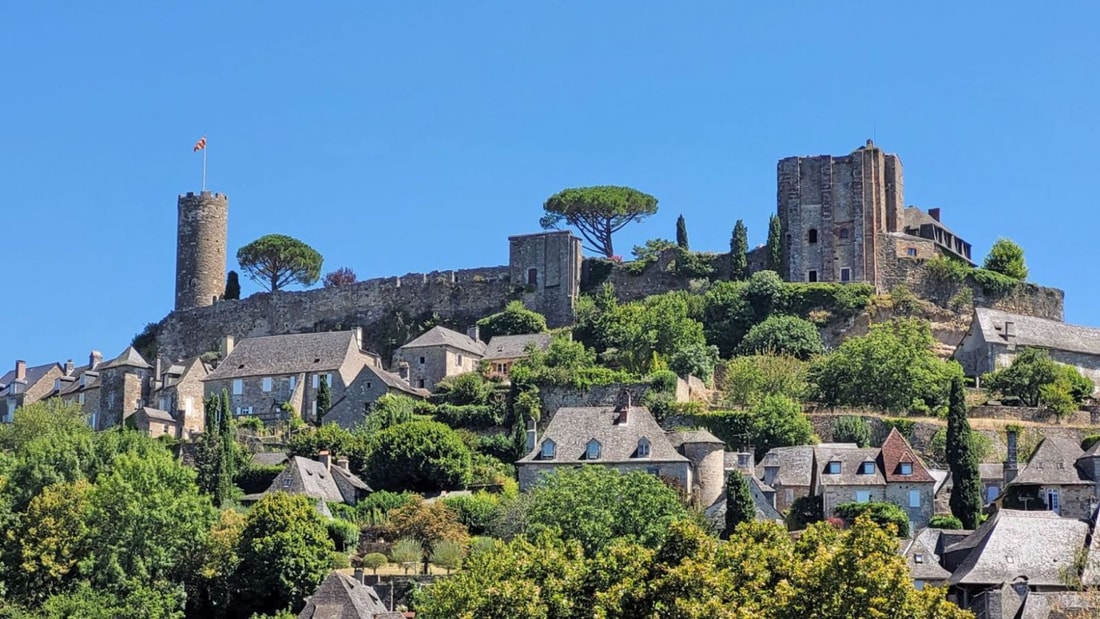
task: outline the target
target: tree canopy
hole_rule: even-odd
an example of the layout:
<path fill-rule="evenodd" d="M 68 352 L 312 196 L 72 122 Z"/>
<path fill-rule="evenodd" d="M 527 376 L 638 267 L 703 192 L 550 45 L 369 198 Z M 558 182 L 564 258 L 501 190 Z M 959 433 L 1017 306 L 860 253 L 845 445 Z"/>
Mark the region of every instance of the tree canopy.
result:
<path fill-rule="evenodd" d="M 1017 244 L 1009 239 L 1000 238 L 993 245 L 983 264 L 985 269 L 998 273 L 1019 281 L 1027 280 L 1028 270 L 1025 262 L 1023 249 Z"/>
<path fill-rule="evenodd" d="M 820 333 L 814 324 L 799 317 L 786 315 L 773 315 L 752 327 L 741 342 L 740 349 L 743 354 L 770 354 L 791 356 L 801 360 L 823 353 L 825 349 Z"/>
<path fill-rule="evenodd" d="M 769 227 L 766 245 L 767 259 L 767 269 L 774 271 L 779 272 L 783 265 L 783 246 L 781 222 L 778 215 L 772 214 L 769 220 Z"/>
<path fill-rule="evenodd" d="M 299 240 L 285 235 L 277 234 L 268 234 L 240 248 L 237 253 L 237 258 L 242 270 L 254 281 L 273 292 L 295 282 L 303 286 L 310 286 L 319 279 L 323 258 L 316 250 Z"/>
<path fill-rule="evenodd" d="M 630 223 L 640 221 L 657 212 L 657 198 L 632 188 L 620 186 L 594 186 L 565 189 L 548 198 L 544 204 L 545 215 L 540 219 L 540 225 L 545 229 L 559 229 L 563 223 L 577 229 L 588 244 L 589 249 L 609 258 L 615 256 L 612 240 L 612 235 Z"/>
<path fill-rule="evenodd" d="M 959 519 L 965 529 L 976 529 L 979 523 L 983 502 L 979 460 L 967 415 L 967 408 L 962 376 L 954 376 L 951 383 L 949 399 L 946 439 L 946 455 L 954 486 L 950 499 L 950 507 L 953 515 Z"/>
<path fill-rule="evenodd" d="M 380 431 L 371 436 L 365 467 L 372 487 L 382 489 L 396 489 L 431 490 L 464 488 L 471 479 L 471 451 L 454 430 L 442 423 L 431 421 L 414 421 L 393 426 Z"/>
<path fill-rule="evenodd" d="M 1059 414 L 1067 413 L 1093 393 L 1094 381 L 1082 375 L 1074 367 L 1054 362 L 1045 349 L 1027 347 L 1018 352 L 1008 367 L 986 374 L 982 378 L 982 385 L 988 390 L 1006 397 L 1019 398 L 1025 406 L 1047 406 Z"/>
<path fill-rule="evenodd" d="M 496 335 L 520 335 L 534 333 L 541 333 L 547 331 L 547 325 L 545 317 L 538 313 L 526 308 L 521 301 L 516 300 L 508 303 L 503 311 L 491 315 L 478 320 L 479 335 L 482 340 L 486 342 Z"/>

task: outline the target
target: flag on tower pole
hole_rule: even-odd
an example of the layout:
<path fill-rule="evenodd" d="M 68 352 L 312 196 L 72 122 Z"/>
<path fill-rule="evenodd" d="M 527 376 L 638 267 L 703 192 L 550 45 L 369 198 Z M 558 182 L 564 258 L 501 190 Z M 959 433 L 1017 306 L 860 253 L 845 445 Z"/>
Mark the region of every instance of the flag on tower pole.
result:
<path fill-rule="evenodd" d="M 207 154 L 206 151 L 207 140 L 204 134 L 196 143 L 193 149 L 193 152 L 197 152 L 201 150 L 203 153 L 203 160 L 202 183 L 201 191 L 205 191 Z"/>

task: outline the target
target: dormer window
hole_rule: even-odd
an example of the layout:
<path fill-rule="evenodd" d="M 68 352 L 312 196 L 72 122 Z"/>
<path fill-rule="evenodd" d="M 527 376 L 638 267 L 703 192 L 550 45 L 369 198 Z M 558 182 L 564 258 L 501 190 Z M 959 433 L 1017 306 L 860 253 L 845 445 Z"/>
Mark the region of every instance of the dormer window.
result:
<path fill-rule="evenodd" d="M 833 460 L 827 463 L 825 471 L 826 474 L 841 474 L 841 462 Z"/>
<path fill-rule="evenodd" d="M 601 452 L 601 445 L 597 440 L 593 439 L 586 444 L 585 459 L 592 460 L 599 459 Z"/>
<path fill-rule="evenodd" d="M 637 448 L 637 457 L 643 458 L 650 456 L 651 444 L 648 439 L 643 437 L 639 440 Z"/>
<path fill-rule="evenodd" d="M 870 461 L 866 461 L 861 463 L 857 474 L 864 475 L 870 475 L 875 473 L 875 463 Z"/>
<path fill-rule="evenodd" d="M 899 475 L 912 475 L 913 471 L 913 466 L 911 462 L 902 462 L 899 466 Z"/>
<path fill-rule="evenodd" d="M 540 457 L 543 459 L 554 459 L 556 452 L 556 444 L 552 440 L 547 439 L 543 443 L 541 447 Z"/>
<path fill-rule="evenodd" d="M 914 562 L 918 564 L 923 564 L 924 562 L 924 558 L 923 554 L 915 554 L 914 557 Z"/>

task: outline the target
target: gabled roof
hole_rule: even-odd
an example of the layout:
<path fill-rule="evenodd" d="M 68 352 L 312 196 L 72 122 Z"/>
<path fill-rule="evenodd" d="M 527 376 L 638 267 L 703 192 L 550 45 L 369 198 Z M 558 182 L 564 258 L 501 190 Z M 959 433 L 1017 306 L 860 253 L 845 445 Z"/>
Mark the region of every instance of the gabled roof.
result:
<path fill-rule="evenodd" d="M 1004 477 L 1004 465 L 999 463 L 979 463 L 979 469 L 980 479 L 984 481 L 1003 481 Z"/>
<path fill-rule="evenodd" d="M 464 334 L 440 326 L 436 326 L 414 339 L 399 348 L 403 349 L 445 346 L 468 352 L 479 356 L 485 353 L 486 345 L 480 341 L 476 341 Z"/>
<path fill-rule="evenodd" d="M 812 483 L 814 451 L 814 446 L 810 445 L 779 447 L 770 449 L 760 463 L 756 465 L 756 478 L 765 478 L 765 466 L 778 466 L 778 474 L 772 486 L 801 486 L 810 487 Z"/>
<path fill-rule="evenodd" d="M 331 470 L 321 462 L 298 456 L 289 460 L 288 466 L 275 478 L 266 492 L 285 492 L 293 494 L 299 494 L 329 502 L 345 502 L 344 497 L 339 488 L 334 477 L 338 474 L 358 488 L 368 490 L 368 486 L 357 477 L 335 466 Z"/>
<path fill-rule="evenodd" d="M 485 349 L 483 359 L 488 360 L 525 358 L 528 354 L 527 349 L 529 345 L 540 350 L 548 349 L 552 340 L 552 335 L 548 333 L 537 333 L 533 334 L 511 335 L 500 335 L 492 337 Z"/>
<path fill-rule="evenodd" d="M 298 619 L 403 619 L 403 613 L 389 611 L 373 588 L 360 582 L 351 576 L 332 571 L 325 579 L 314 593 L 307 600 L 306 605 L 298 615 Z"/>
<path fill-rule="evenodd" d="M 169 423 L 177 423 L 176 419 L 171 414 L 166 411 L 150 407 L 142 407 L 139 412 L 145 415 L 149 419 Z M 136 412 L 132 414 L 138 414 Z"/>
<path fill-rule="evenodd" d="M 746 475 L 749 482 L 750 493 L 753 498 L 755 511 L 755 520 L 764 521 L 783 522 L 784 518 L 774 507 L 765 494 L 766 489 L 770 491 L 767 486 L 753 477 L 737 470 L 730 470 L 728 475 Z M 726 509 L 726 493 L 724 489 L 721 494 L 704 512 L 707 518 L 714 522 L 724 526 Z"/>
<path fill-rule="evenodd" d="M 940 221 L 935 219 L 925 211 L 915 206 L 908 206 L 903 210 L 904 229 L 918 229 L 923 225 L 930 225 L 940 228 L 956 237 L 958 236 Z"/>
<path fill-rule="evenodd" d="M 676 450 L 664 431 L 645 407 L 633 406 L 629 408 L 627 423 L 618 423 L 620 415 L 613 406 L 601 407 L 572 407 L 559 409 L 551 419 L 544 433 L 538 440 L 534 450 L 518 461 L 519 463 L 538 462 L 562 462 L 603 464 L 629 462 L 687 462 L 688 460 Z M 600 458 L 596 460 L 585 460 L 585 446 L 593 439 L 599 441 L 601 448 Z M 540 458 L 541 445 L 546 440 L 552 440 L 556 446 L 555 458 L 544 460 Z M 650 456 L 637 458 L 638 441 L 645 437 L 650 443 Z"/>
<path fill-rule="evenodd" d="M 1027 463 L 1009 485 L 1061 485 L 1092 484 L 1093 482 L 1083 477 L 1075 465 L 1076 461 L 1085 454 L 1075 441 L 1060 437 L 1050 436 L 1043 439 Z"/>
<path fill-rule="evenodd" d="M 1084 549 L 1089 527 L 1085 522 L 1061 517 L 1050 511 L 1022 511 L 1001 509 L 995 513 L 966 539 L 946 549 L 945 554 L 970 548 L 969 553 L 954 572 L 948 582 L 953 585 L 996 585 L 1013 582 L 1022 577 L 1032 586 L 1065 586 L 1064 575 L 1067 569 L 1071 569 L 1079 552 Z"/>
<path fill-rule="evenodd" d="M 365 364 L 370 355 L 360 353 L 354 331 L 293 334 L 247 338 L 237 343 L 233 350 L 204 380 L 222 380 L 241 377 L 287 375 L 292 374 L 335 371 L 341 367 L 349 356 L 362 355 Z"/>
<path fill-rule="evenodd" d="M 886 480 L 881 469 L 879 458 L 879 448 L 835 448 L 819 446 L 815 448 L 815 465 L 819 485 L 829 486 L 842 485 L 881 486 L 886 484 Z M 830 461 L 840 461 L 841 468 L 839 474 L 829 474 L 825 472 Z M 869 474 L 860 474 L 859 469 L 864 462 L 871 462 L 873 466 L 873 472 Z"/>
<path fill-rule="evenodd" d="M 152 367 L 138 352 L 133 346 L 128 346 L 119 356 L 98 368 L 102 370 L 119 367 L 134 367 L 144 369 L 152 369 Z"/>
<path fill-rule="evenodd" d="M 258 452 L 251 455 L 251 464 L 259 466 L 274 466 L 283 464 L 288 461 L 288 454 L 284 452 Z"/>
<path fill-rule="evenodd" d="M 62 366 L 58 363 L 50 363 L 38 366 L 27 367 L 25 371 L 25 381 L 28 388 L 36 383 L 40 380 L 55 368 L 62 369 Z M 15 380 L 16 372 L 12 369 L 0 377 L 0 389 L 9 385 Z"/>
<path fill-rule="evenodd" d="M 1094 355 L 1100 355 L 1100 328 L 1073 325 L 1057 321 L 1011 313 L 985 308 L 976 308 L 974 320 L 971 330 L 978 329 L 986 342 L 1007 345 L 1010 339 L 1005 337 L 1005 322 L 1011 322 L 1012 341 L 1019 347 L 1035 347 Z"/>
<path fill-rule="evenodd" d="M 906 440 L 897 429 L 893 428 L 883 443 L 881 449 L 883 472 L 888 483 L 909 483 L 936 482 L 933 477 Z M 911 475 L 901 475 L 900 468 L 900 463 L 908 463 L 912 465 Z"/>
<path fill-rule="evenodd" d="M 945 581 L 952 575 L 939 564 L 938 557 L 933 548 L 929 548 L 919 538 L 912 540 L 901 540 L 904 547 L 902 554 L 906 557 L 911 577 L 916 580 L 931 581 Z"/>
<path fill-rule="evenodd" d="M 408 382 L 396 374 L 387 371 L 381 368 L 375 367 L 368 365 L 363 368 L 358 379 L 363 377 L 365 372 L 374 376 L 391 389 L 395 389 L 417 397 L 424 398 L 430 397 L 431 393 L 425 389 L 412 387 Z"/>
<path fill-rule="evenodd" d="M 678 448 L 684 444 L 710 444 L 725 445 L 724 441 L 716 437 L 708 431 L 704 429 L 696 429 L 694 430 L 685 430 L 668 432 L 667 435 L 673 446 Z"/>

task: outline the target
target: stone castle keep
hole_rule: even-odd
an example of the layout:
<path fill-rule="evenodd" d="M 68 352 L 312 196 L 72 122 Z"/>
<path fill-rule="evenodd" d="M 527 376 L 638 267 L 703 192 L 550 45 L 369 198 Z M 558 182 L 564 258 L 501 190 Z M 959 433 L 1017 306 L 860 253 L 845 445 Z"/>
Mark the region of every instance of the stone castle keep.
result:
<path fill-rule="evenodd" d="M 396 333 L 394 326 L 434 315 L 451 326 L 462 328 L 516 300 L 545 315 L 551 328 L 570 325 L 586 272 L 580 240 L 567 230 L 510 236 L 508 265 L 369 279 L 350 285 L 290 292 L 258 293 L 241 300 L 222 300 L 227 263 L 228 196 L 206 192 L 179 195 L 175 310 L 160 322 L 157 337 L 159 351 L 171 358 L 189 358 L 216 349 L 225 335 L 238 338 L 363 327 L 364 345 L 382 353 L 419 333 Z M 923 298 L 935 299 L 940 292 L 924 271 L 924 261 L 942 254 L 971 262 L 971 246 L 940 222 L 940 210 L 905 206 L 901 160 L 869 142 L 846 156 L 787 157 L 777 163 L 777 209 L 785 246 L 781 276 L 793 282 L 867 282 L 882 294 L 902 283 Z M 975 304 L 1061 321 L 1062 291 L 1025 284 L 1012 294 L 996 298 L 975 290 Z M 616 267 L 606 280 L 615 284 L 618 297 L 630 299 L 689 287 L 690 281 L 655 268 L 637 276 Z M 751 269 L 763 269 L 756 249 L 749 255 Z M 722 253 L 714 257 L 715 265 L 724 265 Z"/>

